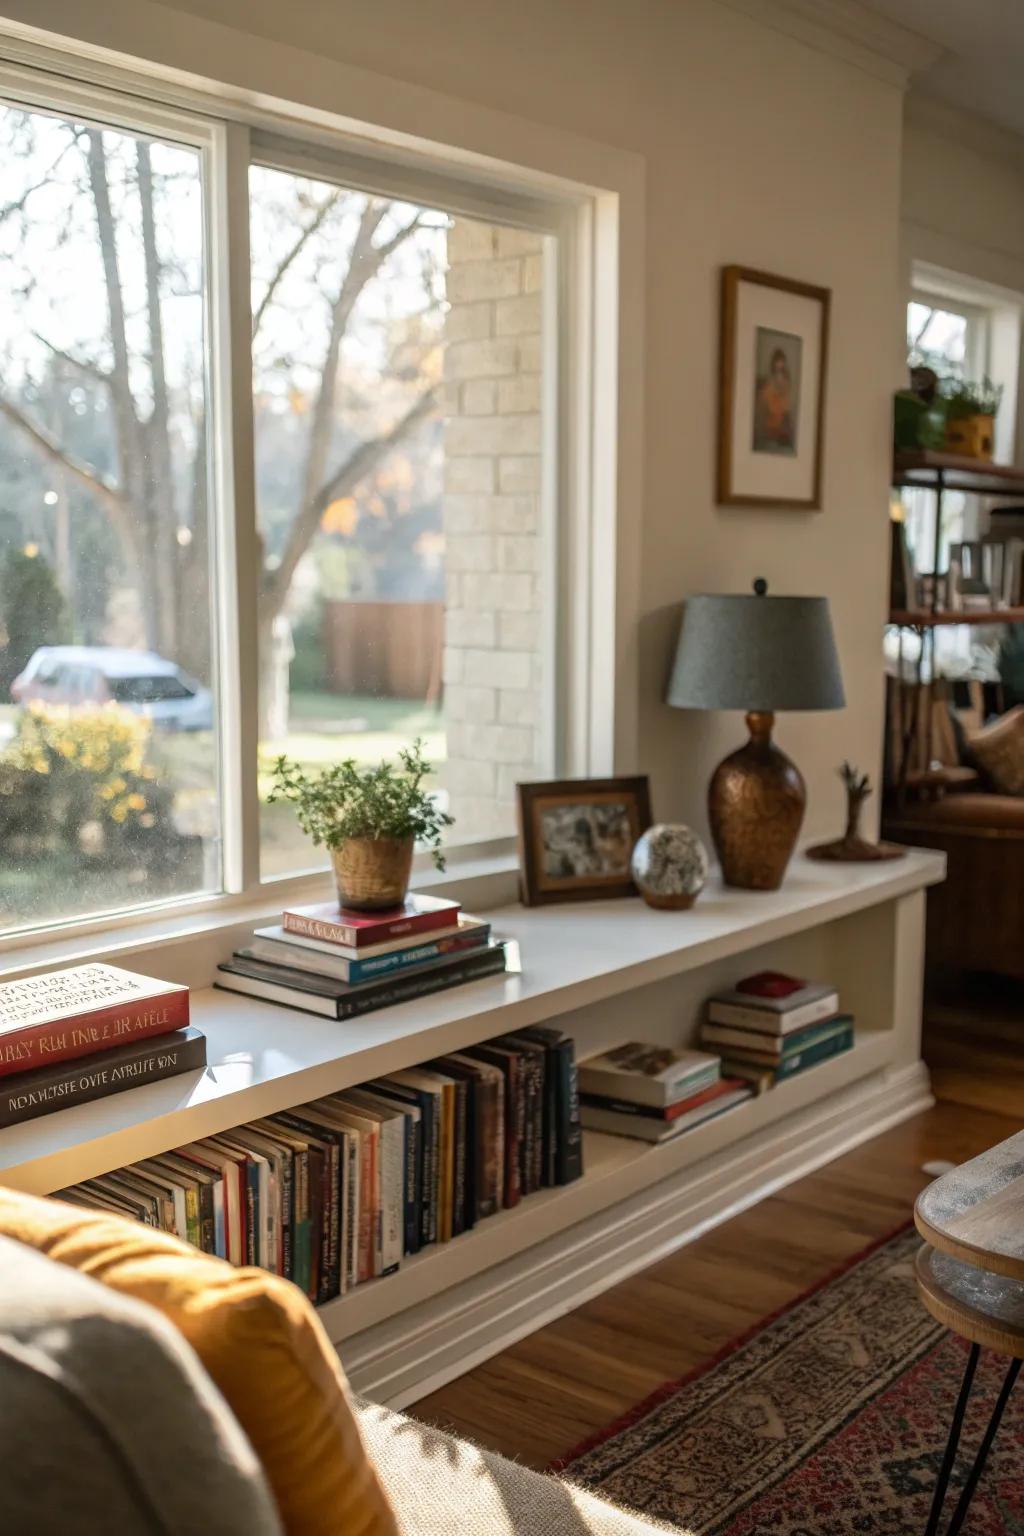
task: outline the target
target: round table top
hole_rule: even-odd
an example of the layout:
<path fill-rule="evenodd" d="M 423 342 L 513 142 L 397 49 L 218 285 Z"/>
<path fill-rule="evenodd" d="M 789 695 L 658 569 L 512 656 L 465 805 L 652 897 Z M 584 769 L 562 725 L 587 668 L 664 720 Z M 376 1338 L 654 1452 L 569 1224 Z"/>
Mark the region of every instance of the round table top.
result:
<path fill-rule="evenodd" d="M 1024 1281 L 1024 1132 L 1021 1132 L 935 1180 L 921 1192 L 915 1207 L 915 1223 L 920 1234 L 932 1248 L 983 1270 Z"/>

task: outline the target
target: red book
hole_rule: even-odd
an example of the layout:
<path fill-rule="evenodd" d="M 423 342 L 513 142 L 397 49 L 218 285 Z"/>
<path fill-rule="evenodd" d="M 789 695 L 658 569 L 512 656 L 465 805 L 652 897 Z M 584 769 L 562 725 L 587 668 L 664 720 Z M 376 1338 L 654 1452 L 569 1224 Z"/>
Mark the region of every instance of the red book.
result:
<path fill-rule="evenodd" d="M 409 894 L 401 907 L 378 912 L 361 912 L 328 903 L 286 910 L 281 923 L 286 932 L 355 949 L 385 942 L 391 939 L 416 936 L 453 925 L 461 905 L 458 901 L 424 895 Z"/>
<path fill-rule="evenodd" d="M 189 999 L 187 987 L 146 977 L 104 964 L 93 963 L 0 984 L 0 1078 L 45 1065 L 89 1056 L 132 1041 L 185 1028 L 189 1023 Z"/>
<path fill-rule="evenodd" d="M 808 985 L 806 981 L 783 973 L 764 971 L 751 976 L 737 983 L 734 990 L 756 997 L 785 998 L 802 989 Z"/>
<path fill-rule="evenodd" d="M 745 1086 L 743 1080 L 736 1078 L 723 1078 L 698 1093 L 667 1107 L 663 1117 L 670 1122 L 683 1114 L 736 1089 Z"/>

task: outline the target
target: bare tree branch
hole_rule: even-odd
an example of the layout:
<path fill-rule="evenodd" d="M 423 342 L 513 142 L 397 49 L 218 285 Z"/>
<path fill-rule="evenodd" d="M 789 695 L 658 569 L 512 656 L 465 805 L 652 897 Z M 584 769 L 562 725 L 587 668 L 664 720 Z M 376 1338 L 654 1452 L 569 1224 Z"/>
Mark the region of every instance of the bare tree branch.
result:
<path fill-rule="evenodd" d="M 29 419 L 12 402 L 0 395 L 0 412 L 27 436 L 41 456 L 60 467 L 86 487 L 107 510 L 121 523 L 126 519 L 130 521 L 130 506 L 118 487 L 112 484 L 94 468 L 65 450 L 47 430 Z"/>
<path fill-rule="evenodd" d="M 399 442 L 404 438 L 430 413 L 436 402 L 436 390 L 425 390 L 390 430 L 379 437 L 361 443 L 326 481 L 302 509 L 291 526 L 280 565 L 266 575 L 264 599 L 272 617 L 279 610 L 286 596 L 298 563 L 313 537 L 323 514 L 332 501 L 351 494 Z"/>
<path fill-rule="evenodd" d="M 32 331 L 33 336 L 55 356 L 79 372 L 109 387 L 112 381 L 110 373 L 93 360 L 78 357 L 59 347 L 38 331 Z"/>
<path fill-rule="evenodd" d="M 253 315 L 252 333 L 255 337 L 265 314 L 282 280 L 309 240 L 322 226 L 329 213 L 337 204 L 342 194 L 337 191 L 318 207 L 312 220 L 300 232 L 271 277 L 267 287 Z"/>
<path fill-rule="evenodd" d="M 0 223 L 19 212 L 24 211 L 31 196 L 49 184 L 51 178 L 59 167 L 62 160 L 79 141 L 83 131 L 72 128 L 72 137 L 69 143 L 65 145 L 39 180 L 27 187 L 18 198 L 0 208 Z"/>

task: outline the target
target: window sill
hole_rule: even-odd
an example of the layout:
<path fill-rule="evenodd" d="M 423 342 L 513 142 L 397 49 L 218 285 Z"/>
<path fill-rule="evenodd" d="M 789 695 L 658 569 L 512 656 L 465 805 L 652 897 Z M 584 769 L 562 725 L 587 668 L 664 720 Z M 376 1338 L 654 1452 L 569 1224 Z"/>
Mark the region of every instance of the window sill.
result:
<path fill-rule="evenodd" d="M 217 964 L 249 937 L 253 928 L 279 922 L 283 906 L 329 900 L 332 876 L 326 872 L 268 883 L 246 897 L 200 898 L 157 913 L 124 915 L 97 923 L 67 926 L 0 941 L 0 982 L 75 964 L 105 961 L 196 988 L 211 985 Z M 443 873 L 429 867 L 413 871 L 415 889 L 458 899 L 468 908 L 491 908 L 518 900 L 518 860 L 514 851 L 491 843 L 475 851 L 471 847 L 449 855 L 449 868 Z"/>

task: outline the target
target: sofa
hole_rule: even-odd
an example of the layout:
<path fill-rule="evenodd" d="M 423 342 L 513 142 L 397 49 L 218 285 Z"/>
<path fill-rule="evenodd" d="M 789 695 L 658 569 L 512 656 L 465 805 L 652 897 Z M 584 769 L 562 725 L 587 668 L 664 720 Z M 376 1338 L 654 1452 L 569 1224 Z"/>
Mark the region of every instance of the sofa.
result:
<path fill-rule="evenodd" d="M 326 1344 L 308 1302 L 286 1282 L 245 1284 L 245 1274 L 162 1237 L 152 1250 L 147 1229 L 111 1216 L 91 1222 L 72 1207 L 1 1190 L 0 1204 L 0 1530 L 11 1536 L 253 1536 L 444 1536 L 652 1536 L 666 1528 L 615 1509 L 564 1480 L 537 1474 L 386 1408 L 350 1403 L 336 1359 L 304 1359 L 299 1377 L 279 1359 L 282 1349 L 301 1355 L 306 1343 Z M 228 1306 L 211 1315 L 195 1275 L 216 1277 L 221 1265 Z M 317 1400 L 304 1398 L 305 1374 L 321 1371 L 328 1395 L 326 1419 Z M 293 1470 L 308 1450 L 311 1457 L 298 1487 L 290 1487 L 276 1459 L 283 1450 Z M 184 1334 L 192 1334 L 232 1399 L 222 1392 Z M 283 1301 L 285 1326 L 267 1329 L 266 1309 Z M 277 1417 L 268 1429 L 259 1398 L 270 1405 Z M 326 1489 L 318 1503 L 301 1502 L 317 1485 Z M 237 1314 L 249 1308 L 256 1320 L 242 1318 L 243 1335 L 236 1332 Z M 190 1308 L 205 1315 L 197 1333 Z"/>

